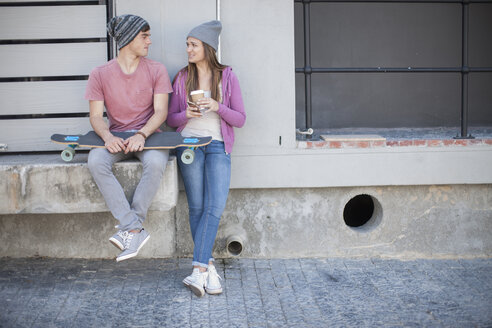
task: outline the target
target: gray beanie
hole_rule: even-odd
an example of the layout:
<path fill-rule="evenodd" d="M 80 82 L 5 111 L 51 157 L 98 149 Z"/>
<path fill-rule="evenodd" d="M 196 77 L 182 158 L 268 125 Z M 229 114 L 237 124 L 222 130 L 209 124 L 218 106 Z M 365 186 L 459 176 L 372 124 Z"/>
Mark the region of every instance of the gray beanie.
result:
<path fill-rule="evenodd" d="M 118 46 L 118 50 L 122 48 L 131 42 L 141 30 L 145 25 L 149 25 L 146 20 L 136 15 L 128 14 L 124 15 L 113 17 L 107 25 L 107 30 L 110 36 L 112 36 L 116 42 Z"/>
<path fill-rule="evenodd" d="M 187 37 L 192 37 L 198 39 L 203 42 L 209 45 L 217 51 L 219 35 L 221 31 L 222 27 L 221 21 L 213 20 L 208 22 L 207 22 L 197 26 L 191 30 Z"/>

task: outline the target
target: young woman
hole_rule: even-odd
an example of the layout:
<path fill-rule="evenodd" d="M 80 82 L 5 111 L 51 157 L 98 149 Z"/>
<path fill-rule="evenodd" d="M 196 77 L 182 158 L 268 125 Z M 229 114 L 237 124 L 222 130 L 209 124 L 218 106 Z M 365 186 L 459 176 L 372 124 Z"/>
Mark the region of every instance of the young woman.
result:
<path fill-rule="evenodd" d="M 222 213 L 225 207 L 229 191 L 231 164 L 230 154 L 234 143 L 234 127 L 243 127 L 246 117 L 238 80 L 230 67 L 220 64 L 216 56 L 219 35 L 222 28 L 220 21 L 211 21 L 193 28 L 186 38 L 188 65 L 179 71 L 174 81 L 167 122 L 168 126 L 175 127 L 184 136 L 212 136 L 213 140 L 208 146 L 196 148 L 193 164 L 185 164 L 180 160 L 185 147 L 177 150 L 178 163 L 182 176 L 188 201 L 190 229 L 194 243 L 193 264 L 193 273 L 182 282 L 198 296 L 203 296 L 205 292 L 218 295 L 222 290 L 217 272 L 213 264 L 212 251 Z M 201 112 L 187 103 L 191 101 L 190 92 L 204 89 L 206 96 L 197 102 L 198 107 L 207 109 Z"/>

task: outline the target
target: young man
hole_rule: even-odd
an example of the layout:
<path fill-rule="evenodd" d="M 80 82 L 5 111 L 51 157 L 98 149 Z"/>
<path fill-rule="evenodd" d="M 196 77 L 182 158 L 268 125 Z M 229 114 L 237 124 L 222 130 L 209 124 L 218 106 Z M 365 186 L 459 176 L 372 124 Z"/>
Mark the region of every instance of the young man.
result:
<path fill-rule="evenodd" d="M 142 227 L 149 207 L 157 191 L 167 163 L 169 154 L 167 150 L 143 150 L 145 139 L 157 130 L 166 119 L 168 111 L 168 93 L 173 92 L 167 71 L 164 65 L 146 58 L 151 41 L 149 24 L 141 17 L 133 15 L 121 15 L 113 18 L 107 25 L 108 32 L 115 40 L 119 50 L 118 57 L 93 70 L 90 75 L 85 96 L 90 106 L 90 121 L 94 130 L 105 142 L 106 148 L 95 148 L 90 151 L 88 161 L 89 169 L 101 192 L 111 213 L 119 221 L 118 232 L 108 240 L 123 252 L 115 260 L 120 261 L 136 256 L 141 248 L 148 240 L 150 236 Z M 116 179 L 112 171 L 113 163 L 136 156 L 142 163 L 143 169 L 142 176 L 130 204 L 127 200 L 122 187 Z M 128 131 L 136 133 L 128 139 L 124 140 L 113 135 L 115 131 Z M 104 107 L 106 107 L 109 126 L 103 118 Z"/>

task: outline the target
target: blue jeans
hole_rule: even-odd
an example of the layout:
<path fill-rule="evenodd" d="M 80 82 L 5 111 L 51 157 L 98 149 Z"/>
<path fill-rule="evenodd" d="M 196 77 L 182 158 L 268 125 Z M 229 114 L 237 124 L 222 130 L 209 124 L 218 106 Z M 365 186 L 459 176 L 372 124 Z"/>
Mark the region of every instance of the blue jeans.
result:
<path fill-rule="evenodd" d="M 193 265 L 207 268 L 212 256 L 212 251 L 218 229 L 220 218 L 225 207 L 229 191 L 230 182 L 231 162 L 230 154 L 225 154 L 224 143 L 219 141 L 213 140 L 211 144 L 195 149 L 195 157 L 193 163 L 189 164 L 182 163 L 181 159 L 181 155 L 186 148 L 184 147 L 177 149 L 178 164 L 180 169 L 184 184 L 188 202 L 189 210 L 189 219 L 191 232 L 194 243 Z"/>

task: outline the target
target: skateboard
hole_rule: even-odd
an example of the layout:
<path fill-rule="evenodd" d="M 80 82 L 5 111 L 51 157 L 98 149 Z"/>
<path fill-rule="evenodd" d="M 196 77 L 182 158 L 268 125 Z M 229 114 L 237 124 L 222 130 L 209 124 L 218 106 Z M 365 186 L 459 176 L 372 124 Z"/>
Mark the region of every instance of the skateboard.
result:
<path fill-rule="evenodd" d="M 205 146 L 211 143 L 213 137 L 182 137 L 179 132 L 155 132 L 145 140 L 144 149 L 173 149 L 179 147 L 189 147 L 182 153 L 181 160 L 186 164 L 191 164 L 194 159 L 194 150 L 196 147 Z M 61 157 L 64 161 L 68 162 L 72 161 L 75 155 L 75 149 L 79 147 L 96 148 L 105 148 L 105 143 L 93 130 L 84 135 L 71 135 L 53 134 L 51 137 L 51 141 L 56 143 L 68 145 L 61 153 Z M 112 132 L 112 134 L 123 139 L 127 139 L 135 134 L 132 132 Z"/>

